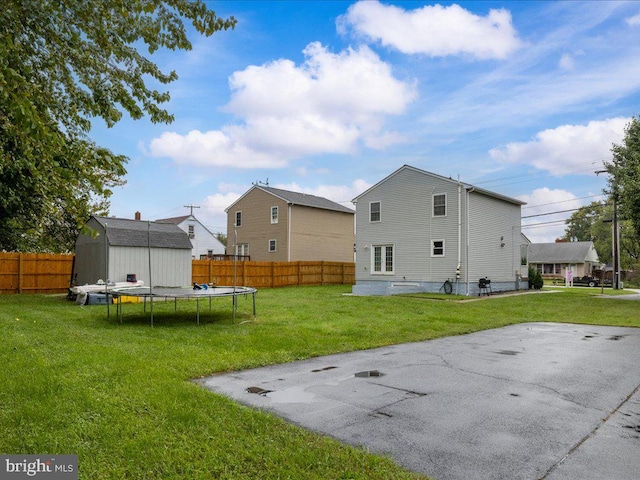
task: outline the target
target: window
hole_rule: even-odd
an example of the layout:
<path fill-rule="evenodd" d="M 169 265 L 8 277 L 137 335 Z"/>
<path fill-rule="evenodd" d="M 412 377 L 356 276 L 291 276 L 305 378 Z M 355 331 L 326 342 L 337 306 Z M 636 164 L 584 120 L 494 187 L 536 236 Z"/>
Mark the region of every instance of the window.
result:
<path fill-rule="evenodd" d="M 380 222 L 381 220 L 381 204 L 378 200 L 378 202 L 370 202 L 369 206 L 370 210 L 370 222 Z"/>
<path fill-rule="evenodd" d="M 270 241 L 269 239 L 269 252 L 276 252 L 276 241 L 275 239 L 271 239 Z"/>
<path fill-rule="evenodd" d="M 188 225 L 188 234 L 189 238 L 195 238 L 194 225 Z"/>
<path fill-rule="evenodd" d="M 432 196 L 433 202 L 433 217 L 442 216 L 446 216 L 446 194 L 436 194 Z"/>
<path fill-rule="evenodd" d="M 372 253 L 373 256 L 372 261 L 372 272 L 375 274 L 392 274 L 394 266 L 393 249 L 393 245 L 374 245 Z"/>
<path fill-rule="evenodd" d="M 247 243 L 239 243 L 237 246 L 237 255 L 242 256 L 248 256 L 249 254 L 249 244 Z"/>
<path fill-rule="evenodd" d="M 241 227 L 242 225 L 242 213 L 241 211 L 237 211 L 235 215 L 236 219 L 235 223 L 235 227 Z"/>
<path fill-rule="evenodd" d="M 436 257 L 445 256 L 445 244 L 444 240 L 433 240 L 432 243 L 432 257 Z"/>
<path fill-rule="evenodd" d="M 273 206 L 272 208 L 271 206 L 271 224 L 277 224 L 278 222 L 278 208 L 277 206 Z"/>

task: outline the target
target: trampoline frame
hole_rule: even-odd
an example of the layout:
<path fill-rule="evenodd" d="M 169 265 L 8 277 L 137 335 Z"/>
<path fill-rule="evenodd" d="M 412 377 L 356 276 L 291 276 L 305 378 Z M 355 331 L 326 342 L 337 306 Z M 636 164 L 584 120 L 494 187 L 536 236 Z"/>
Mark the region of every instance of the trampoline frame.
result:
<path fill-rule="evenodd" d="M 136 287 L 128 287 L 112 288 L 107 295 L 107 306 L 109 303 L 109 297 L 116 299 L 124 296 L 144 298 L 144 310 L 146 313 L 146 303 L 148 298 L 150 302 L 150 313 L 151 327 L 154 323 L 153 298 L 173 298 L 175 311 L 177 311 L 177 299 L 182 298 L 191 299 L 196 298 L 196 311 L 197 325 L 200 325 L 200 317 L 199 300 L 203 298 L 209 298 L 209 310 L 211 310 L 211 299 L 215 297 L 232 297 L 233 311 L 233 323 L 235 324 L 237 305 L 237 297 L 241 295 L 252 295 L 253 301 L 253 319 L 256 320 L 256 297 L 257 289 L 252 287 L 240 286 L 207 286 L 207 288 L 196 289 L 192 287 L 148 287 L 140 286 Z M 116 316 L 122 324 L 122 308 L 123 302 L 116 302 Z M 107 309 L 107 317 L 110 319 L 109 309 Z"/>

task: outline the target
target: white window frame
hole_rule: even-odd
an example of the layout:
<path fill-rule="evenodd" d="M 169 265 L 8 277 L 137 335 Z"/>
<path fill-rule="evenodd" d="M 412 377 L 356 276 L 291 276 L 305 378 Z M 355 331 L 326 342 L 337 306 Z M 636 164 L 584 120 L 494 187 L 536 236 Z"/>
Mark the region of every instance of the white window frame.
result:
<path fill-rule="evenodd" d="M 272 206 L 270 210 L 271 219 L 271 224 L 278 224 L 279 210 L 278 206 Z M 275 212 L 275 216 L 274 214 Z"/>
<path fill-rule="evenodd" d="M 249 254 L 249 244 L 247 243 L 239 243 L 236 247 L 237 255 L 240 256 L 248 256 Z"/>
<path fill-rule="evenodd" d="M 443 239 L 433 239 L 431 243 L 431 257 L 437 257 L 435 258 L 445 257 L 446 253 L 445 246 L 445 240 Z M 442 249 L 442 254 L 436 254 L 435 252 L 436 246 L 436 242 L 441 242 L 443 246 L 439 247 L 437 247 Z"/>
<path fill-rule="evenodd" d="M 189 224 L 188 227 L 188 235 L 191 239 L 195 238 L 195 227 L 193 224 Z"/>
<path fill-rule="evenodd" d="M 380 223 L 381 221 L 381 202 L 379 201 L 371 201 L 373 202 L 369 202 L 369 222 L 372 223 Z M 378 204 L 378 217 L 380 217 L 376 220 L 372 220 L 372 205 L 374 204 Z"/>
<path fill-rule="evenodd" d="M 235 214 L 235 221 L 234 225 L 236 228 L 242 226 L 242 211 L 236 211 Z"/>
<path fill-rule="evenodd" d="M 275 239 L 270 239 L 268 242 L 268 252 L 271 253 L 276 252 L 277 250 L 277 240 Z M 272 247 L 273 244 L 273 249 Z"/>
<path fill-rule="evenodd" d="M 371 273 L 374 275 L 393 275 L 395 270 L 395 244 L 381 244 L 377 245 L 372 245 L 371 250 Z M 376 272 L 375 257 L 375 252 L 379 247 L 381 254 L 381 269 Z M 387 261 L 386 263 L 387 253 L 388 249 L 391 249 L 391 270 L 387 270 Z"/>
<path fill-rule="evenodd" d="M 441 193 L 435 194 L 435 192 L 432 196 L 432 216 L 433 218 L 438 217 L 446 217 L 447 215 L 447 194 L 445 193 Z M 436 209 L 435 198 L 438 197 L 444 197 L 444 214 L 436 214 L 435 209 Z M 438 205 L 438 207 L 442 207 L 442 205 Z"/>

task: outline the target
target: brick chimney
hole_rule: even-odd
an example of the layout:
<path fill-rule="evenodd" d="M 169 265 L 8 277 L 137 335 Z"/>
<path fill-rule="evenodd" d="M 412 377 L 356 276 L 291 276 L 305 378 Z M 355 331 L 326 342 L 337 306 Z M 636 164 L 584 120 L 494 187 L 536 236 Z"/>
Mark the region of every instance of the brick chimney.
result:
<path fill-rule="evenodd" d="M 136 221 L 140 221 L 141 219 L 141 213 L 138 211 L 136 211 L 135 214 L 135 219 Z"/>

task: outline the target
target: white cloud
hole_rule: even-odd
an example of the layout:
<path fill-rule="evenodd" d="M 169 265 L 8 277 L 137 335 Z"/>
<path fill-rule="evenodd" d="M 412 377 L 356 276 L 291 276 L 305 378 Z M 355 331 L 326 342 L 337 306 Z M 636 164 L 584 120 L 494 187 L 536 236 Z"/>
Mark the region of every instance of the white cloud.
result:
<path fill-rule="evenodd" d="M 362 145 L 372 148 L 381 148 L 405 140 L 400 134 L 385 131 L 383 127 L 386 116 L 402 114 L 417 95 L 415 81 L 405 82 L 394 77 L 389 66 L 367 47 L 346 50 L 336 54 L 330 52 L 318 42 L 313 42 L 304 49 L 306 61 L 299 67 L 289 60 L 283 59 L 259 66 L 251 66 L 230 76 L 231 99 L 225 108 L 242 121 L 219 130 L 203 132 L 195 130 L 183 135 L 169 131 L 151 141 L 149 149 L 154 156 L 168 156 L 181 163 L 249 168 L 281 168 L 287 166 L 291 160 L 305 156 L 326 153 L 350 153 Z"/>
<path fill-rule="evenodd" d="M 382 45 L 392 47 L 406 54 L 424 54 L 435 57 L 464 54 L 468 54 L 480 59 L 504 59 L 522 45 L 511 22 L 511 14 L 505 9 L 491 9 L 486 17 L 481 17 L 455 4 L 445 7 L 439 5 L 427 6 L 409 11 L 396 6 L 384 5 L 377 1 L 359 1 L 350 7 L 345 15 L 338 19 L 338 29 L 344 32 L 349 25 L 359 34 L 374 41 L 380 41 Z"/>
<path fill-rule="evenodd" d="M 198 130 L 193 130 L 184 135 L 173 132 L 165 132 L 150 142 L 149 151 L 153 157 L 170 157 L 177 163 L 204 166 L 220 166 L 249 169 L 254 168 L 281 168 L 287 165 L 286 160 L 264 153 L 254 151 L 241 143 L 236 142 L 233 138 L 220 131 L 214 131 L 202 132 Z"/>
<path fill-rule="evenodd" d="M 565 210 L 577 209 L 582 205 L 575 195 L 565 190 L 557 189 L 550 189 L 546 187 L 534 190 L 531 194 L 521 195 L 517 198 L 528 203 L 522 209 L 522 216 L 524 217 Z M 524 218 L 522 221 L 522 231 L 533 243 L 548 243 L 564 236 L 566 226 L 564 220 L 570 217 L 572 212 L 565 212 L 551 215 L 538 216 L 530 218 Z"/>
<path fill-rule="evenodd" d="M 640 13 L 626 19 L 626 23 L 631 26 L 633 26 L 640 25 Z"/>
<path fill-rule="evenodd" d="M 610 159 L 611 155 L 610 151 L 613 143 L 621 143 L 624 133 L 624 128 L 631 119 L 620 117 L 601 121 L 592 121 L 585 125 L 565 125 L 539 132 L 532 141 L 510 143 L 503 147 L 491 149 L 489 153 L 497 161 L 510 164 L 521 164 L 532 165 L 541 170 L 545 170 L 555 175 L 580 174 L 593 174 L 593 167 L 584 168 L 589 162 L 594 162 L 595 167 L 599 168 L 604 160 Z"/>
<path fill-rule="evenodd" d="M 559 64 L 559 65 L 561 69 L 569 71 L 574 70 L 575 66 L 575 62 L 572 56 L 568 54 L 563 54 L 560 59 Z"/>

